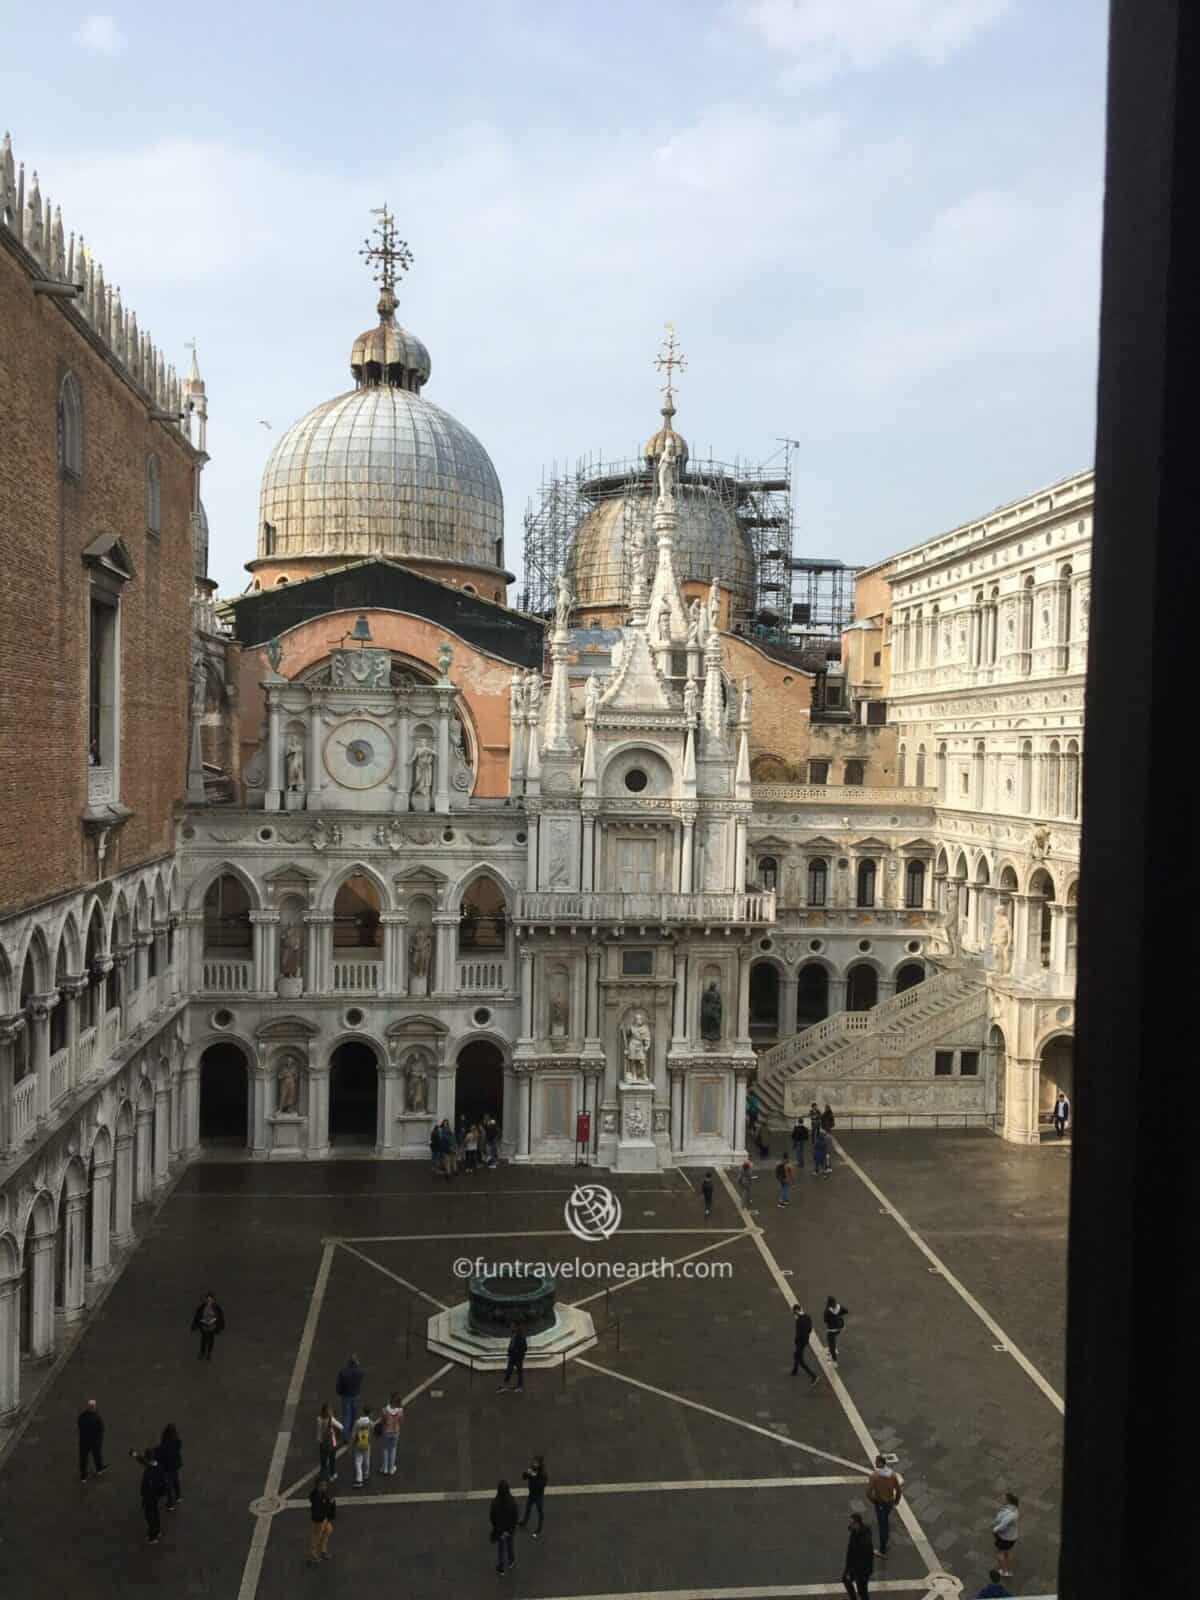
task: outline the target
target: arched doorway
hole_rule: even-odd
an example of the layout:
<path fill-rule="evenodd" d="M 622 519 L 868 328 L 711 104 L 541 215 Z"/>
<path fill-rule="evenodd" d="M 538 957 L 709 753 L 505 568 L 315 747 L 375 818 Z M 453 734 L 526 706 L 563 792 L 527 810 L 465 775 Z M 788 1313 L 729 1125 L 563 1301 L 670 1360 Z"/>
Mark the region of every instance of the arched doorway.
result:
<path fill-rule="evenodd" d="M 994 1077 L 995 1091 L 995 1128 L 1003 1131 L 1005 1123 L 1007 1088 L 1007 1052 L 1004 1034 L 999 1025 L 992 1025 L 989 1030 L 987 1042 L 988 1058 Z"/>
<path fill-rule="evenodd" d="M 1059 1090 L 1063 1093 L 1071 1103 L 1071 1115 L 1074 1120 L 1075 1112 L 1073 1089 L 1073 1038 L 1060 1035 L 1048 1040 L 1041 1052 L 1039 1083 L 1039 1119 L 1049 1119 Z"/>
<path fill-rule="evenodd" d="M 491 1114 L 499 1124 L 502 1118 L 504 1056 L 494 1041 L 480 1039 L 465 1044 L 457 1058 L 455 1097 L 455 1126 L 462 1119 L 476 1123 L 484 1114 Z"/>
<path fill-rule="evenodd" d="M 820 962 L 809 962 L 799 969 L 797 980 L 797 1004 L 796 1027 L 799 1032 L 825 1019 L 829 1008 L 829 972 Z"/>
<path fill-rule="evenodd" d="M 331 1058 L 329 1116 L 329 1135 L 331 1142 L 346 1144 L 377 1143 L 378 1117 L 378 1062 L 373 1046 L 362 1040 L 346 1040 L 335 1049 Z"/>
<path fill-rule="evenodd" d="M 249 1102 L 248 1063 L 243 1049 L 232 1041 L 221 1041 L 208 1046 L 202 1054 L 200 1066 L 200 1136 L 202 1141 L 233 1141 L 246 1146 L 249 1134 Z"/>
<path fill-rule="evenodd" d="M 751 967 L 749 982 L 749 1023 L 751 1038 L 776 1037 L 779 1031 L 780 978 L 778 968 L 771 961 L 760 961 Z"/>
<path fill-rule="evenodd" d="M 926 973 L 924 963 L 919 961 L 905 962 L 897 971 L 895 978 L 895 990 L 897 994 L 916 986 L 925 981 Z"/>
<path fill-rule="evenodd" d="M 868 963 L 862 962 L 852 966 L 847 975 L 846 996 L 846 1011 L 867 1011 L 876 1005 L 878 998 L 878 976 L 874 967 Z"/>

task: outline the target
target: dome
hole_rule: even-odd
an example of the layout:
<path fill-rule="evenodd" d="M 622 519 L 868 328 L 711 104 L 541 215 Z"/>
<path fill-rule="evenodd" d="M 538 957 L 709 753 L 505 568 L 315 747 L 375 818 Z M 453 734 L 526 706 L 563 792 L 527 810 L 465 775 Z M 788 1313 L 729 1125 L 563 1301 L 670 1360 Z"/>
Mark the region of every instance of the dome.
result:
<path fill-rule="evenodd" d="M 578 608 L 626 606 L 629 592 L 628 552 L 633 532 L 640 526 L 651 554 L 650 571 L 655 547 L 653 477 L 648 473 L 643 481 L 628 481 L 603 497 L 586 513 L 576 533 L 569 565 Z M 677 489 L 677 519 L 673 551 L 675 572 L 680 582 L 709 585 L 715 575 L 730 588 L 732 611 L 749 609 L 753 599 L 754 557 L 748 537 L 727 500 L 708 483 L 684 478 Z"/>
<path fill-rule="evenodd" d="M 396 297 L 386 284 L 378 304 L 379 323 L 356 338 L 350 355 L 357 388 L 316 407 L 287 430 L 270 455 L 261 479 L 258 559 L 382 556 L 402 561 L 500 569 L 503 564 L 503 500 L 495 467 L 478 439 L 449 414 L 419 395 L 432 367 L 425 344 L 394 321 Z"/>
<path fill-rule="evenodd" d="M 662 410 L 663 424 L 647 441 L 643 449 L 643 458 L 648 466 L 654 466 L 660 457 L 668 434 L 673 436 L 675 442 L 676 458 L 681 471 L 690 457 L 686 439 L 673 428 L 672 421 L 676 409 L 669 398 L 668 403 Z"/>

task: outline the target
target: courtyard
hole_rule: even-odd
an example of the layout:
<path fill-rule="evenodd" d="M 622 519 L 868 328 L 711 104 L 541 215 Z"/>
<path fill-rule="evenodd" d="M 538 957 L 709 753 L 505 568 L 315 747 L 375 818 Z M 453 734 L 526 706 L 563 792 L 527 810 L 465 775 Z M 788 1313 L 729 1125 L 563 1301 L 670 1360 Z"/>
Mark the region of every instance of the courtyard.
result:
<path fill-rule="evenodd" d="M 519 1488 L 522 1467 L 543 1452 L 550 1475 L 545 1537 L 519 1535 L 510 1591 L 542 1600 L 839 1595 L 848 1510 L 867 1510 L 862 1487 L 874 1452 L 895 1453 L 908 1490 L 886 1562 L 877 1561 L 873 1592 L 920 1595 L 976 1592 L 988 1576 L 991 1517 L 1007 1488 L 1022 1500 L 1013 1594 L 1053 1595 L 1057 1560 L 1069 1145 L 1011 1146 L 977 1130 L 839 1137 L 832 1180 L 800 1175 L 790 1210 L 778 1210 L 773 1158 L 759 1165 L 749 1217 L 719 1174 L 712 1217 L 705 1220 L 697 1170 L 624 1177 L 595 1172 L 621 1199 L 621 1230 L 605 1244 L 581 1243 L 566 1230 L 563 1209 L 579 1170 L 510 1166 L 447 1183 L 418 1165 L 366 1161 L 273 1165 L 207 1159 L 189 1166 L 1 1464 L 0 1588 L 6 1596 L 171 1594 L 273 1600 L 311 1593 L 360 1594 L 376 1586 L 433 1600 L 496 1583 L 486 1505 L 500 1476 Z M 423 1333 L 431 1314 L 466 1297 L 453 1263 L 462 1259 L 677 1263 L 674 1276 L 562 1282 L 560 1300 L 583 1304 L 595 1320 L 597 1344 L 561 1369 L 529 1371 L 524 1395 L 497 1393 L 497 1380 L 427 1353 Z M 316 1571 L 304 1566 L 317 1411 L 351 1352 L 366 1368 L 363 1396 L 374 1412 L 394 1389 L 407 1396 L 397 1473 L 356 1490 L 343 1462 L 332 1561 Z M 132 1449 L 154 1442 L 170 1420 L 184 1437 L 183 1501 L 154 1548 L 145 1547 Z M 828 1292 L 851 1308 L 836 1374 L 821 1354 L 822 1383 L 791 1378 L 791 1297 L 799 1296 L 818 1324 Z M 106 1420 L 107 1475 L 76 1482 L 75 1417 L 92 1395 Z M 211 1286 L 228 1318 L 211 1364 L 197 1362 L 191 1312 Z"/>

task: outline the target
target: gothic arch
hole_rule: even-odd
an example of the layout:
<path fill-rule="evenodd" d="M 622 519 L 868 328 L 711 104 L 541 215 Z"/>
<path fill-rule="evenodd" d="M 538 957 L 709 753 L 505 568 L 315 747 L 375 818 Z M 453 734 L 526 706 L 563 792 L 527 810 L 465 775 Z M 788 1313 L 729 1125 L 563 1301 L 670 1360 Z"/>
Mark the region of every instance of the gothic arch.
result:
<path fill-rule="evenodd" d="M 168 900 L 161 868 L 155 870 L 151 897 L 153 919 L 160 922 L 166 919 L 168 912 Z"/>
<path fill-rule="evenodd" d="M 54 1201 L 56 1219 L 64 1190 L 69 1198 L 77 1197 L 86 1193 L 88 1185 L 86 1161 L 78 1155 L 74 1155 L 65 1164 L 60 1174 Z"/>
<path fill-rule="evenodd" d="M 246 891 L 250 900 L 251 909 L 262 909 L 262 898 L 259 883 L 242 867 L 229 859 L 208 867 L 192 883 L 189 890 L 188 907 L 190 911 L 203 913 L 205 899 L 209 890 L 219 877 L 229 875 L 238 880 Z"/>
<path fill-rule="evenodd" d="M 13 985 L 12 969 L 5 951 L 0 944 L 0 1014 L 7 1014 L 15 1009 L 15 998 L 12 993 Z"/>
<path fill-rule="evenodd" d="M 460 913 L 464 896 L 476 880 L 486 877 L 492 879 L 500 889 L 511 914 L 515 907 L 517 891 L 507 874 L 495 865 L 485 861 L 469 867 L 444 895 L 444 904 L 447 913 Z"/>
<path fill-rule="evenodd" d="M 113 901 L 108 923 L 107 949 L 111 952 L 129 943 L 131 938 L 132 922 L 127 898 L 123 887 L 118 892 Z"/>
<path fill-rule="evenodd" d="M 57 1209 L 53 1197 L 48 1190 L 42 1188 L 36 1193 L 28 1209 L 22 1234 L 21 1254 L 23 1259 L 31 1238 L 41 1238 L 56 1233 Z"/>
<path fill-rule="evenodd" d="M 83 960 L 83 951 L 77 923 L 73 911 L 68 910 L 59 930 L 55 953 L 55 970 L 57 968 L 60 955 L 65 958 L 67 972 L 72 975 L 76 975 L 82 970 Z"/>
<path fill-rule="evenodd" d="M 317 903 L 317 909 L 324 912 L 332 912 L 338 892 L 352 877 L 361 876 L 371 883 L 379 897 L 381 916 L 395 910 L 386 879 L 372 866 L 362 861 L 348 863 L 329 878 L 320 890 Z"/>
<path fill-rule="evenodd" d="M 9 1233 L 2 1233 L 0 1237 L 0 1283 L 17 1276 L 20 1270 L 20 1248 L 14 1236 Z"/>
<path fill-rule="evenodd" d="M 113 1140 L 111 1132 L 105 1123 L 96 1128 L 86 1152 L 89 1158 L 94 1159 L 97 1163 L 111 1161 L 113 1154 Z"/>
<path fill-rule="evenodd" d="M 49 989 L 54 971 L 44 931 L 40 925 L 33 925 L 23 946 L 19 951 L 19 958 L 14 964 L 14 971 L 23 977 L 26 960 L 30 963 L 37 993 L 45 993 Z"/>
<path fill-rule="evenodd" d="M 138 883 L 134 907 L 134 927 L 136 932 L 144 933 L 149 931 L 151 922 L 150 909 L 150 898 L 147 890 L 145 878 Z"/>
<path fill-rule="evenodd" d="M 1055 884 L 1053 876 L 1044 863 L 1034 863 L 1030 871 L 1024 889 L 1025 894 L 1039 894 L 1044 893 L 1045 885 L 1035 889 L 1035 884 L 1040 879 L 1044 879 L 1050 891 L 1045 896 L 1048 900 L 1055 901 L 1057 897 Z"/>
<path fill-rule="evenodd" d="M 101 903 L 97 896 L 91 895 L 84 901 L 79 924 L 83 930 L 83 951 L 86 960 L 87 945 L 94 928 L 96 931 L 96 954 L 105 955 L 109 953 L 109 946 L 108 942 L 109 930 Z"/>

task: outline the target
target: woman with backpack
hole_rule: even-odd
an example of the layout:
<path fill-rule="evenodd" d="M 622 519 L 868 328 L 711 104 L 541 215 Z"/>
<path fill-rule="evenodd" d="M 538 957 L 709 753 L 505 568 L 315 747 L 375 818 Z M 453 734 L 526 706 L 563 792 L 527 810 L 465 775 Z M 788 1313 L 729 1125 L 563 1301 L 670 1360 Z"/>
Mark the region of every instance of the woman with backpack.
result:
<path fill-rule="evenodd" d="M 513 1536 L 519 1520 L 517 1505 L 506 1480 L 499 1480 L 497 1492 L 490 1506 L 491 1541 L 497 1545 L 497 1573 L 502 1574 L 516 1563 L 513 1548 Z"/>
<path fill-rule="evenodd" d="M 354 1487 L 363 1487 L 371 1471 L 371 1445 L 374 1423 L 365 1407 L 354 1423 L 352 1431 L 352 1456 L 354 1467 Z"/>
<path fill-rule="evenodd" d="M 343 1439 L 343 1423 L 334 1416 L 328 1403 L 322 1403 L 316 1423 L 316 1438 L 319 1454 L 319 1480 L 332 1482 L 337 1476 L 336 1461 L 337 1453 Z"/>
<path fill-rule="evenodd" d="M 824 1312 L 824 1321 L 827 1343 L 832 1364 L 836 1367 L 838 1363 L 838 1339 L 844 1329 L 849 1310 L 840 1303 L 834 1295 L 828 1295 Z"/>
<path fill-rule="evenodd" d="M 396 1459 L 400 1429 L 404 1414 L 399 1392 L 393 1392 L 388 1403 L 383 1407 L 378 1427 L 382 1440 L 382 1459 L 381 1474 L 387 1476 L 394 1475 L 396 1471 Z"/>

